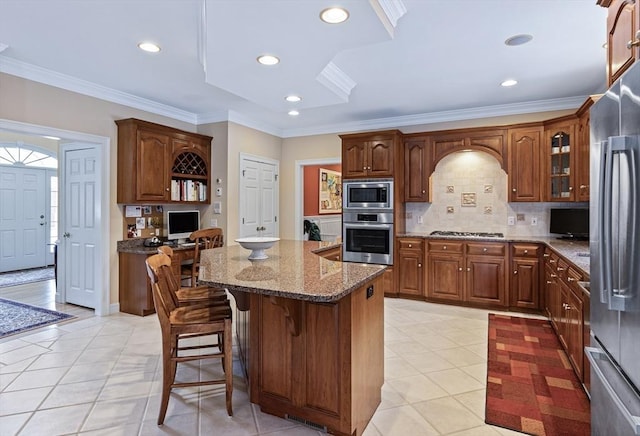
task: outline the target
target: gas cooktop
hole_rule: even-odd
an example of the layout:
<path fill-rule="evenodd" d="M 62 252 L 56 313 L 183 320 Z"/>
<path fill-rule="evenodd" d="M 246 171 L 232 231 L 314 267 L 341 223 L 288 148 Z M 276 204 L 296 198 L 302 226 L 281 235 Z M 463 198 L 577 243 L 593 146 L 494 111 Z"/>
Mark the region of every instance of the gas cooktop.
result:
<path fill-rule="evenodd" d="M 452 231 L 432 231 L 431 235 L 439 236 L 460 237 L 473 237 L 500 238 L 504 238 L 504 233 L 475 232 Z"/>

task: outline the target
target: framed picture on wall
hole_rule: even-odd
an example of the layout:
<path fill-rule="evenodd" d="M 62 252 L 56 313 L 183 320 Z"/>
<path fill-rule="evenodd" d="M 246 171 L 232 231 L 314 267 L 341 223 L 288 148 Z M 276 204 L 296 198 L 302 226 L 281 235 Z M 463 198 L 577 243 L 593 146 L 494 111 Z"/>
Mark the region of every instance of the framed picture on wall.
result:
<path fill-rule="evenodd" d="M 338 172 L 327 169 L 320 168 L 319 199 L 319 214 L 334 214 L 342 212 L 342 179 L 341 172 Z"/>

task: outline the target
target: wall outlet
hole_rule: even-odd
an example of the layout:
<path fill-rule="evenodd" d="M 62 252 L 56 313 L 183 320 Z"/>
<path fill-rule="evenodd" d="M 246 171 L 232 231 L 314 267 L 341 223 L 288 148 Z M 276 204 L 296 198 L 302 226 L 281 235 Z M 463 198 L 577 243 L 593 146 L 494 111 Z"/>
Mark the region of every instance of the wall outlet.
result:
<path fill-rule="evenodd" d="M 406 212 L 405 217 L 407 219 L 412 219 L 412 212 Z"/>
<path fill-rule="evenodd" d="M 219 201 L 214 201 L 213 204 L 213 208 L 214 214 L 220 214 L 222 213 L 221 206 L 221 202 Z"/>
<path fill-rule="evenodd" d="M 525 221 L 525 215 L 523 214 L 517 214 L 516 217 L 517 221 Z"/>
<path fill-rule="evenodd" d="M 538 218 L 535 216 L 534 215 L 531 219 L 531 224 L 532 226 L 536 226 L 538 223 Z"/>
<path fill-rule="evenodd" d="M 508 219 L 507 224 L 510 225 L 515 225 L 515 217 L 513 216 L 508 216 Z"/>
<path fill-rule="evenodd" d="M 213 217 L 210 221 L 211 228 L 212 227 L 218 227 L 218 220 L 214 218 Z"/>
<path fill-rule="evenodd" d="M 223 196 L 222 195 L 222 188 L 218 187 L 219 188 L 216 188 L 215 192 L 217 197 Z"/>
<path fill-rule="evenodd" d="M 422 215 L 418 215 L 417 220 L 418 224 L 423 224 L 423 217 Z"/>

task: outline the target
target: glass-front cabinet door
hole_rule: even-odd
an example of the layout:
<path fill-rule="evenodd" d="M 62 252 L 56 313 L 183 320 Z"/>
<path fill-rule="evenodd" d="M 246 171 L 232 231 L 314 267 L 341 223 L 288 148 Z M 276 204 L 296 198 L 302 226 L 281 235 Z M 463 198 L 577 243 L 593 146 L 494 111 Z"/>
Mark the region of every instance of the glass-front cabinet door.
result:
<path fill-rule="evenodd" d="M 545 189 L 546 201 L 575 201 L 575 195 L 574 189 L 575 153 L 575 128 L 574 124 L 565 124 L 567 125 L 549 126 L 554 128 L 547 130 L 548 157 L 547 172 L 548 176 Z"/>

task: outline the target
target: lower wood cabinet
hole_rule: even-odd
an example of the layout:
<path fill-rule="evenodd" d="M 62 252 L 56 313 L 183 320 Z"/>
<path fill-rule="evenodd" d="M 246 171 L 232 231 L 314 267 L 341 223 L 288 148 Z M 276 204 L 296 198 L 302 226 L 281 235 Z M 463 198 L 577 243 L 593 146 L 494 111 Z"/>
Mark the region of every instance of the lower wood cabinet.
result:
<path fill-rule="evenodd" d="M 589 382 L 588 373 L 589 373 L 588 362 L 584 357 L 584 347 L 589 338 L 584 332 L 588 330 L 589 308 L 590 300 L 588 295 L 584 292 L 579 284 L 585 278 L 580 271 L 548 247 L 544 254 L 544 301 L 545 311 L 550 320 L 567 355 L 579 379 L 588 386 Z"/>
<path fill-rule="evenodd" d="M 506 296 L 507 284 L 507 279 L 505 266 L 506 244 L 490 242 L 467 242 L 444 240 L 433 240 L 428 242 L 428 274 L 427 298 L 438 300 L 466 303 L 478 306 L 497 307 L 505 307 L 507 302 Z"/>
<path fill-rule="evenodd" d="M 341 261 L 341 259 L 342 247 L 340 246 L 338 247 L 332 248 L 325 250 L 317 252 L 318 255 L 329 260 L 337 261 Z"/>
<path fill-rule="evenodd" d="M 510 293 L 509 300 L 509 307 L 533 310 L 540 310 L 540 259 L 543 248 L 540 244 L 518 243 L 513 243 L 511 246 Z"/>
<path fill-rule="evenodd" d="M 424 267 L 424 240 L 419 238 L 402 238 L 398 240 L 398 255 L 396 265 L 398 273 L 398 294 L 401 296 L 410 296 L 424 297 L 424 280 L 425 276 Z"/>

